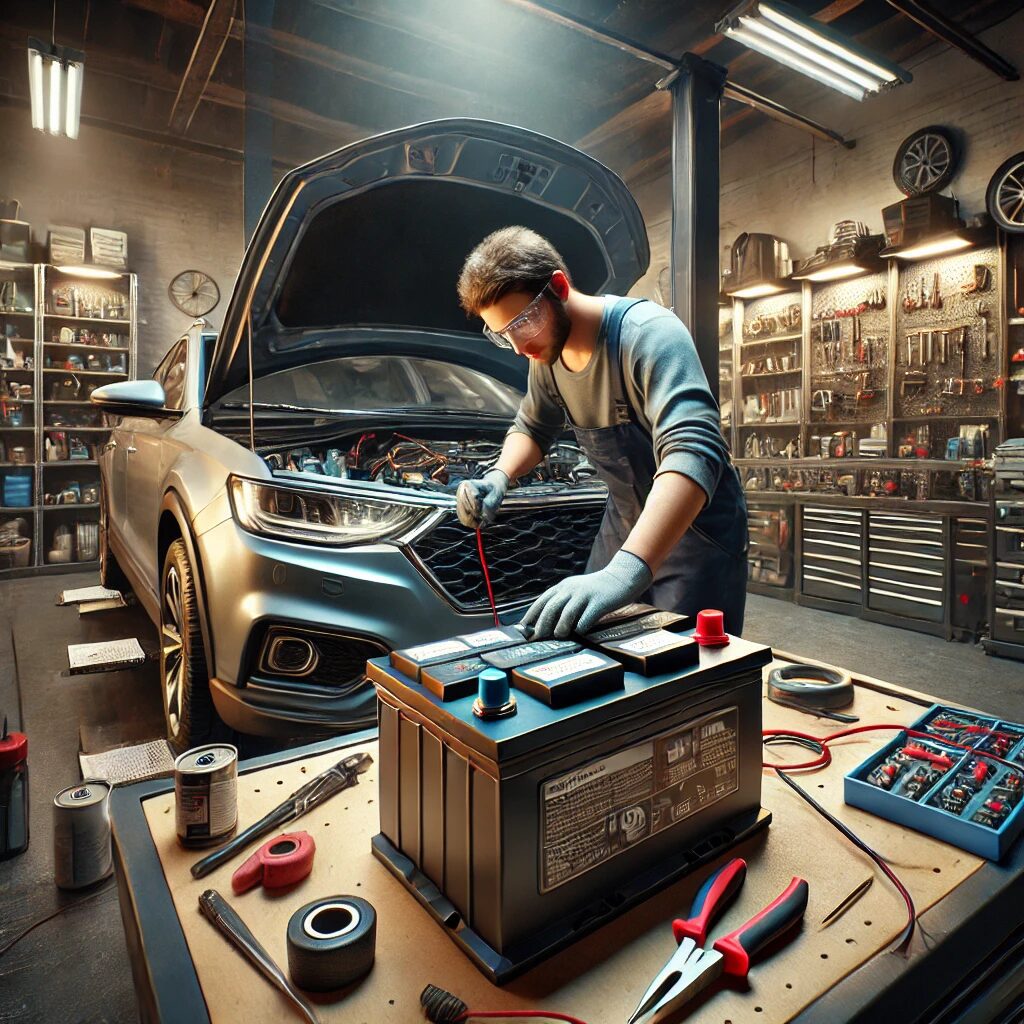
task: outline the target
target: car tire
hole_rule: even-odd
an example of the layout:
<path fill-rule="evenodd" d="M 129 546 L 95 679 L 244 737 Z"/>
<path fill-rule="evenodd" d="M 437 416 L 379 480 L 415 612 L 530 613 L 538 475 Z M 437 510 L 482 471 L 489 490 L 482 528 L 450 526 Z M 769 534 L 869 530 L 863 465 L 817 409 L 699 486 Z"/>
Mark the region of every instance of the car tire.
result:
<path fill-rule="evenodd" d="M 198 608 L 195 578 L 184 541 L 179 538 L 170 545 L 165 556 L 161 573 L 159 629 L 160 649 L 160 677 L 168 743 L 178 753 L 214 739 L 220 723 L 211 696 Z"/>
<path fill-rule="evenodd" d="M 104 489 L 101 493 L 99 534 L 99 570 L 100 586 L 119 591 L 123 594 L 130 592 L 132 588 L 129 580 L 117 561 L 110 547 L 109 540 L 109 522 L 108 518 L 106 493 Z"/>

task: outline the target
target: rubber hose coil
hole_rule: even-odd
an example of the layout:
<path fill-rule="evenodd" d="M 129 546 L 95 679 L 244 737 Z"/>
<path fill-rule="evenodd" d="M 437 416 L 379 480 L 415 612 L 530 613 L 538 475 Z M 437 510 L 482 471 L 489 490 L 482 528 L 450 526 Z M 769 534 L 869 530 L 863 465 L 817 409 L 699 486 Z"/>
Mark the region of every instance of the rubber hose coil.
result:
<path fill-rule="evenodd" d="M 842 708 L 854 703 L 854 688 L 850 674 L 841 671 L 809 664 L 790 664 L 770 671 L 767 682 L 769 699 L 776 698 L 820 708 Z"/>
<path fill-rule="evenodd" d="M 293 913 L 287 925 L 287 951 L 290 978 L 298 987 L 310 991 L 330 991 L 347 985 L 369 972 L 375 962 L 376 914 L 372 905 L 364 899 L 352 896 L 336 896 L 310 902 Z"/>

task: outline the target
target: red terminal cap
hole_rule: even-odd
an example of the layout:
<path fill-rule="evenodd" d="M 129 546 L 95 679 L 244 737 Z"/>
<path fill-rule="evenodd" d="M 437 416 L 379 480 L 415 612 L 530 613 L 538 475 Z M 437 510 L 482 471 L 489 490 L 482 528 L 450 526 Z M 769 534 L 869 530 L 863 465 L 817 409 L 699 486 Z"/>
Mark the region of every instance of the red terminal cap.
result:
<path fill-rule="evenodd" d="M 724 617 L 722 611 L 710 609 L 698 612 L 695 630 L 693 636 L 694 640 L 701 646 L 726 646 L 730 641 L 730 637 L 724 632 Z"/>
<path fill-rule="evenodd" d="M 0 738 L 0 768 L 10 768 L 27 758 L 27 735 L 17 732 L 9 732 L 6 737 Z"/>

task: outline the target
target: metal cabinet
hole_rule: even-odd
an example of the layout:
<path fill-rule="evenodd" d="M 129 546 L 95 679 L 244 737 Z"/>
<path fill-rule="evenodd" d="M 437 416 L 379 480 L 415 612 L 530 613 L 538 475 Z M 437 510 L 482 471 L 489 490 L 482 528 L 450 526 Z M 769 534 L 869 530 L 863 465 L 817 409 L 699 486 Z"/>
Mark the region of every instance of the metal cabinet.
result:
<path fill-rule="evenodd" d="M 750 550 L 748 556 L 748 580 L 765 588 L 787 589 L 793 586 L 793 535 L 792 524 L 793 508 L 788 506 L 748 504 L 748 523 Z"/>
<path fill-rule="evenodd" d="M 922 514 L 917 515 L 878 513 L 873 511 L 869 513 L 868 536 L 868 607 L 878 611 L 941 623 L 945 621 L 947 585 L 942 516 Z"/>
<path fill-rule="evenodd" d="M 863 585 L 863 568 L 864 512 L 854 509 L 817 506 L 803 506 L 801 517 L 801 592 L 806 595 L 858 606 L 862 603 Z"/>

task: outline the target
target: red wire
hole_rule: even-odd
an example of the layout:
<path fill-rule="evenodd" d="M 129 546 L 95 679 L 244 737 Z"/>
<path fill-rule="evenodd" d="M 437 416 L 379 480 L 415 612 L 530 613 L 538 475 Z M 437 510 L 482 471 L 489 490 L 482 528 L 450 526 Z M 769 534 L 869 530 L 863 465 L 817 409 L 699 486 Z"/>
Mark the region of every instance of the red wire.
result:
<path fill-rule="evenodd" d="M 495 600 L 482 540 L 482 532 L 479 526 L 476 530 L 478 551 L 479 557 L 485 580 L 489 600 L 494 620 L 495 627 L 501 625 L 496 608 Z"/>
<path fill-rule="evenodd" d="M 587 1024 L 580 1019 L 570 1015 L 554 1012 L 531 1010 L 476 1011 L 468 1010 L 455 1020 L 462 1022 L 473 1018 L 536 1018 L 566 1022 L 570 1024 Z"/>

